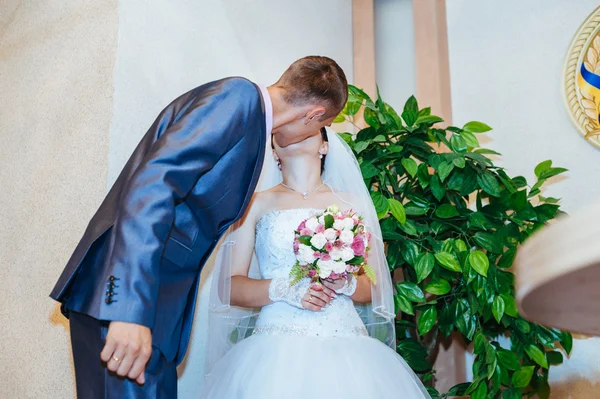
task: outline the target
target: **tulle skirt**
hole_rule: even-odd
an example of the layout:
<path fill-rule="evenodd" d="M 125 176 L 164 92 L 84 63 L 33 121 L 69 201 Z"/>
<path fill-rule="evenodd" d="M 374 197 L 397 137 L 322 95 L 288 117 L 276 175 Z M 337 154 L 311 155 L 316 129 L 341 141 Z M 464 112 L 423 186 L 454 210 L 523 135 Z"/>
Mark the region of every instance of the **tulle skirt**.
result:
<path fill-rule="evenodd" d="M 426 390 L 404 360 L 390 348 L 379 341 L 369 337 L 327 338 L 287 335 L 258 334 L 241 341 L 228 352 L 215 367 L 207 378 L 201 398 L 212 399 L 293 399 L 297 398 L 360 399 L 376 398 L 381 399 L 413 399 L 430 398 Z"/>

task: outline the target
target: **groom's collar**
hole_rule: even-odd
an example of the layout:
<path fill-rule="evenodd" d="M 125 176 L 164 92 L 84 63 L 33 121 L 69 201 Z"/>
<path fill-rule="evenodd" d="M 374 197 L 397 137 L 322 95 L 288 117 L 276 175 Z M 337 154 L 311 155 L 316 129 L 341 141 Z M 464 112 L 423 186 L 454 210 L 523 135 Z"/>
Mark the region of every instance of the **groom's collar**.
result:
<path fill-rule="evenodd" d="M 267 89 L 265 85 L 257 84 L 260 90 L 264 102 L 265 108 L 266 128 L 267 138 L 267 142 L 270 142 L 270 137 L 272 132 L 273 124 L 273 110 L 271 98 Z"/>

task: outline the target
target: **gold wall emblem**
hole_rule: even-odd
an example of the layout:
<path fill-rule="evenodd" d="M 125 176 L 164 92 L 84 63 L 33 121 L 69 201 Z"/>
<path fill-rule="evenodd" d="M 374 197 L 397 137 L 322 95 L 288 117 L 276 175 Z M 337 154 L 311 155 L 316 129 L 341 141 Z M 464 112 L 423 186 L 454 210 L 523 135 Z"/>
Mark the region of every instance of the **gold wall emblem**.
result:
<path fill-rule="evenodd" d="M 579 132 L 593 145 L 600 148 L 600 6 L 584 21 L 575 35 L 569 47 L 564 67 L 562 85 L 565 103 L 570 117 Z"/>

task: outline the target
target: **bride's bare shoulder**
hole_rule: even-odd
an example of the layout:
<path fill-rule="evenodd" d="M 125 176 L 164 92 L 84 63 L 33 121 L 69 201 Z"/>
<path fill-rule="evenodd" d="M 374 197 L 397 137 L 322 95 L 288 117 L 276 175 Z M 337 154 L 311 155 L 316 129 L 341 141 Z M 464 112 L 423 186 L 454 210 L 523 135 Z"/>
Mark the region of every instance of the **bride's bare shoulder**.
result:
<path fill-rule="evenodd" d="M 274 188 L 269 190 L 254 193 L 247 211 L 247 217 L 252 217 L 256 221 L 266 212 L 273 208 L 275 206 L 278 190 Z"/>

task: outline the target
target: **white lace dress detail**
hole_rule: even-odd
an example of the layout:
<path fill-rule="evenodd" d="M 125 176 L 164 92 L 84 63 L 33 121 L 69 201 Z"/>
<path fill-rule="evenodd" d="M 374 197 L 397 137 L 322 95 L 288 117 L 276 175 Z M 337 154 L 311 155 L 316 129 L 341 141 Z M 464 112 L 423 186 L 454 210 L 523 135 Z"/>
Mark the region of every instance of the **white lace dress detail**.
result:
<path fill-rule="evenodd" d="M 345 295 L 340 295 L 327 307 L 319 312 L 296 308 L 284 302 L 276 302 L 262 308 L 254 330 L 254 334 L 279 334 L 328 337 L 368 336 L 367 331 L 355 308 L 351 299 Z M 256 238 L 255 249 L 262 278 L 269 279 L 288 276 L 296 260 L 293 250 L 294 231 L 303 220 L 323 210 L 311 209 L 291 209 L 267 212 L 258 222 L 256 226 Z"/>

